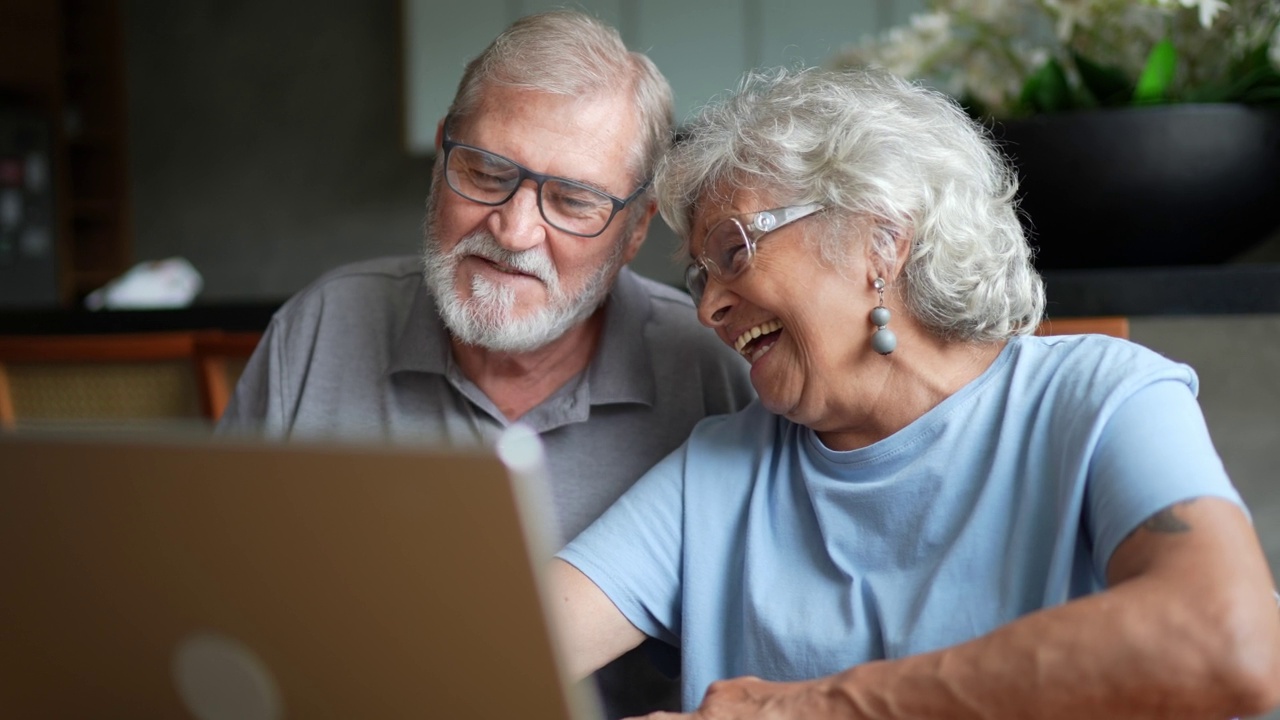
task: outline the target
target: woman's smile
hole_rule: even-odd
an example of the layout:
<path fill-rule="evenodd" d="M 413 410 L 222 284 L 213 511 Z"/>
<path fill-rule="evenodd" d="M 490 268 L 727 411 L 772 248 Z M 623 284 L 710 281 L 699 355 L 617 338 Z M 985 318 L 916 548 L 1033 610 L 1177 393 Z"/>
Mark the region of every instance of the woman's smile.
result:
<path fill-rule="evenodd" d="M 772 320 L 744 331 L 734 342 L 734 348 L 750 362 L 753 363 L 767 352 L 777 340 L 783 326 L 778 320 Z"/>

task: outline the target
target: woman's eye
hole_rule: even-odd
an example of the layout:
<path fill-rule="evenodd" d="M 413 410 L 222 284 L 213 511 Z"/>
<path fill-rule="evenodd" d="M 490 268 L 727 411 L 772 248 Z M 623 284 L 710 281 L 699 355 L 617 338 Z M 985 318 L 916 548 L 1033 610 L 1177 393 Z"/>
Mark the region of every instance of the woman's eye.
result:
<path fill-rule="evenodd" d="M 746 265 L 749 257 L 746 245 L 739 242 L 733 244 L 726 248 L 723 254 L 724 260 L 724 267 L 728 268 L 735 272 L 741 271 Z"/>

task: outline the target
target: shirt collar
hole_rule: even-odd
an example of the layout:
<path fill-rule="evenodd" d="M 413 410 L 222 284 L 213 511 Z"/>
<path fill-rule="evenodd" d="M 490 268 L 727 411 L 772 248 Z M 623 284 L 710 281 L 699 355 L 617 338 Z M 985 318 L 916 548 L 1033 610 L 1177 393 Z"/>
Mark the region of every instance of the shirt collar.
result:
<path fill-rule="evenodd" d="M 436 308 L 434 301 L 424 282 L 420 277 L 411 307 L 390 357 L 388 373 L 392 374 L 403 371 L 436 373 L 445 376 L 452 361 L 450 339 Z"/>
<path fill-rule="evenodd" d="M 629 268 L 623 267 L 606 300 L 604 328 L 596 354 L 587 368 L 586 398 L 591 405 L 633 402 L 652 406 L 656 394 L 656 382 L 650 360 L 646 330 L 652 311 L 648 296 L 637 276 Z M 388 373 L 409 372 L 426 372 L 448 376 L 454 366 L 449 335 L 439 315 L 432 297 L 424 282 L 420 281 L 411 307 L 390 358 Z"/>

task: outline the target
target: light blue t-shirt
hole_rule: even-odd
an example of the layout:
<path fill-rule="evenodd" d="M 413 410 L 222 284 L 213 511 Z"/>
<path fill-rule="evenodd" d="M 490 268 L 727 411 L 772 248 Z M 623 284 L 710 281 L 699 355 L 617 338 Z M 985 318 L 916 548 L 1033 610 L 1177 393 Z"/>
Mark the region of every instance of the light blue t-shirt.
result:
<path fill-rule="evenodd" d="M 591 578 L 638 629 L 681 648 L 684 707 L 697 707 L 711 681 L 748 674 L 778 681 L 825 676 L 860 663 L 927 652 L 981 636 L 1018 617 L 1102 589 L 1108 560 L 1121 541 L 1150 515 L 1174 503 L 1199 496 L 1217 496 L 1241 503 L 1216 454 L 1194 396 L 1198 383 L 1193 371 L 1132 343 L 1096 335 L 1012 339 L 985 373 L 902 430 L 866 448 L 839 453 L 824 446 L 814 432 L 753 405 L 738 413 L 701 421 L 686 444 L 662 461 L 559 555 Z"/>

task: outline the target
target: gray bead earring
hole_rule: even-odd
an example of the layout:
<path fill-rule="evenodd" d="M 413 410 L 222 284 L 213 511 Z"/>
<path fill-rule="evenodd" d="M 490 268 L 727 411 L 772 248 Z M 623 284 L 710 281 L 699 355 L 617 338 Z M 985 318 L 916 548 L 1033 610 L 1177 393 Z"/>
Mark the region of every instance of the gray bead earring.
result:
<path fill-rule="evenodd" d="M 888 308 L 884 307 L 883 296 L 886 284 L 883 278 L 877 277 L 872 284 L 879 294 L 879 305 L 870 312 L 870 320 L 878 329 L 873 334 L 871 340 L 872 348 L 881 355 L 887 355 L 893 352 L 897 346 L 896 335 L 886 327 L 891 319 L 891 313 Z"/>

